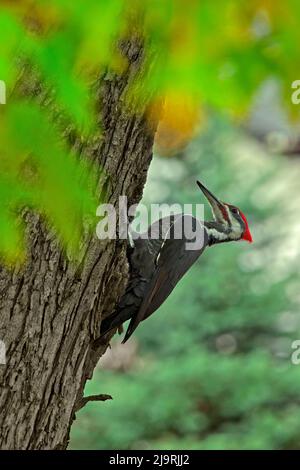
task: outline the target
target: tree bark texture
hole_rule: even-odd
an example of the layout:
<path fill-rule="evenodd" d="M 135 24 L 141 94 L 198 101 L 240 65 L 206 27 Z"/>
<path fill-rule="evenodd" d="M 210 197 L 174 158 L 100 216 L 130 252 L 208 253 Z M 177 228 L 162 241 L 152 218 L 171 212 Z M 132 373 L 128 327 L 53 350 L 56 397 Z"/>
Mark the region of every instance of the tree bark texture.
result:
<path fill-rule="evenodd" d="M 47 229 L 38 215 L 28 214 L 26 218 L 29 250 L 27 265 L 21 269 L 9 270 L 2 266 L 0 272 L 0 338 L 6 345 L 7 365 L 0 365 L 0 449 L 65 449 L 68 444 L 70 427 L 78 409 L 87 401 L 83 397 L 84 384 L 91 377 L 95 366 L 108 345 L 108 340 L 99 344 L 98 338 L 101 319 L 112 312 L 127 282 L 128 265 L 126 255 L 126 240 L 99 241 L 94 234 L 87 243 L 85 256 L 81 266 L 75 266 L 64 256 L 55 238 Z M 147 110 L 137 114 L 131 113 L 123 103 L 123 93 L 134 75 L 140 73 L 142 46 L 129 42 L 122 46 L 129 59 L 128 70 L 121 76 L 103 76 L 95 89 L 101 111 L 102 135 L 81 151 L 101 167 L 101 185 L 106 190 L 106 201 L 116 205 L 120 194 L 127 195 L 129 204 L 137 203 L 140 199 L 151 159 L 155 125 L 146 118 Z M 98 392 L 110 392 L 104 388 Z"/>

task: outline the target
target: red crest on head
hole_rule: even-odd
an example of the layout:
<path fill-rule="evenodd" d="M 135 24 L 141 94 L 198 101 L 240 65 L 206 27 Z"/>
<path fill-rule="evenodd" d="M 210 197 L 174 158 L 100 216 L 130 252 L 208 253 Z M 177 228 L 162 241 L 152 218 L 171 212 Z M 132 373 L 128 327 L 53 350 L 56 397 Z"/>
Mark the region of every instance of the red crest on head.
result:
<path fill-rule="evenodd" d="M 252 236 L 250 232 L 249 226 L 246 218 L 244 214 L 240 211 L 240 214 L 245 224 L 245 230 L 243 234 L 242 239 L 248 241 L 250 243 L 254 242 L 253 241 Z"/>

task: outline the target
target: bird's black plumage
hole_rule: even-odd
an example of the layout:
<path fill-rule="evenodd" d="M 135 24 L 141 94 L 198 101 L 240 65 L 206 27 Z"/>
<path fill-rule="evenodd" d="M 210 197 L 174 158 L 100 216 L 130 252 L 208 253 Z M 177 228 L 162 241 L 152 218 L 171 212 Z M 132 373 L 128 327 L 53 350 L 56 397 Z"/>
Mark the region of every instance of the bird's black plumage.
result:
<path fill-rule="evenodd" d="M 131 268 L 130 279 L 125 293 L 122 297 L 115 313 L 103 321 L 101 327 L 101 335 L 105 334 L 112 329 L 118 327 L 127 320 L 131 320 L 123 342 L 127 341 L 141 321 L 150 316 L 167 298 L 182 277 L 203 252 L 208 243 L 208 237 L 204 227 L 197 219 L 189 215 L 180 214 L 160 219 L 149 227 L 147 234 L 149 238 L 145 239 L 142 233 L 137 239 L 135 234 L 134 248 L 129 251 L 129 263 Z M 187 249 L 190 245 L 201 232 L 202 236 L 201 247 L 195 250 Z M 181 234 L 181 238 L 175 238 Z"/>

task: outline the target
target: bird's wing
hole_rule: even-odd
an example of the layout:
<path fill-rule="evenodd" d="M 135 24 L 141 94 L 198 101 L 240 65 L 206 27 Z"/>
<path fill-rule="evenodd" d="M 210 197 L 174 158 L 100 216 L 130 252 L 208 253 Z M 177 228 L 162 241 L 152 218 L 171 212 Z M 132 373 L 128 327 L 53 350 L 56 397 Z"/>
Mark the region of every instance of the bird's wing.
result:
<path fill-rule="evenodd" d="M 207 244 L 207 235 L 202 224 L 198 220 L 191 216 L 181 214 L 173 221 L 165 239 L 162 244 L 156 259 L 156 267 L 150 281 L 145 293 L 144 299 L 138 312 L 132 318 L 123 341 L 126 342 L 132 334 L 140 322 L 149 316 L 162 304 L 172 291 L 178 282 L 203 252 Z M 192 242 L 195 249 L 191 249 Z"/>

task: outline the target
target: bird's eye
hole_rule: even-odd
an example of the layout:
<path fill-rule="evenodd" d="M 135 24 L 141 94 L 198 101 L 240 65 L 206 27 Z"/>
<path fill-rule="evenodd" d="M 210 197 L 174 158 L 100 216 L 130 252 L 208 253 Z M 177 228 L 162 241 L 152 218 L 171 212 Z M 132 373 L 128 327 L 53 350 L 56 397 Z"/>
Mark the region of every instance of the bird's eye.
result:
<path fill-rule="evenodd" d="M 239 210 L 235 207 L 234 208 L 233 206 L 232 211 L 234 214 L 239 214 Z"/>

